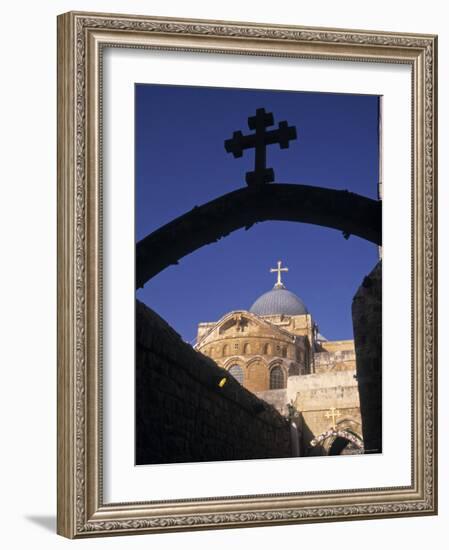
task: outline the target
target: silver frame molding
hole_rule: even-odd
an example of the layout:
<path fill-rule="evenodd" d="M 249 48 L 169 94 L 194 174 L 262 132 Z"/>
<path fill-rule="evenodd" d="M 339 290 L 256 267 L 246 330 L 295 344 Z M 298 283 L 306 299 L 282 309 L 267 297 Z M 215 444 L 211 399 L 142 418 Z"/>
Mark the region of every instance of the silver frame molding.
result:
<path fill-rule="evenodd" d="M 436 367 L 437 335 L 437 291 L 436 178 L 437 36 L 429 35 L 331 29 L 245 23 L 70 12 L 58 17 L 58 510 L 57 529 L 59 534 L 71 538 L 125 534 L 239 527 L 437 514 Z M 404 487 L 316 492 L 134 503 L 104 504 L 102 493 L 102 287 L 101 71 L 102 50 L 105 46 L 161 49 L 336 60 L 409 64 L 412 68 L 413 180 L 412 219 L 412 381 L 412 485 Z"/>

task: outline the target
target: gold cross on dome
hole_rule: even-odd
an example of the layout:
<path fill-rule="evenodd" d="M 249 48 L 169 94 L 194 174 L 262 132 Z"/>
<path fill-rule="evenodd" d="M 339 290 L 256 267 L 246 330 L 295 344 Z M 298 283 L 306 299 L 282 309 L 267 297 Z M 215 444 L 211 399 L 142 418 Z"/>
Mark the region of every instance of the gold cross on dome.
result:
<path fill-rule="evenodd" d="M 328 419 L 332 419 L 332 428 L 335 428 L 336 426 L 336 419 L 342 415 L 340 413 L 337 408 L 331 407 L 329 411 L 325 414 L 325 417 Z"/>
<path fill-rule="evenodd" d="M 282 261 L 278 261 L 277 264 L 277 268 L 271 268 L 270 271 L 272 273 L 277 272 L 277 281 L 275 285 L 275 288 L 284 288 L 284 286 L 281 279 L 281 272 L 288 272 L 288 268 L 286 267 L 281 267 L 282 263 Z"/>

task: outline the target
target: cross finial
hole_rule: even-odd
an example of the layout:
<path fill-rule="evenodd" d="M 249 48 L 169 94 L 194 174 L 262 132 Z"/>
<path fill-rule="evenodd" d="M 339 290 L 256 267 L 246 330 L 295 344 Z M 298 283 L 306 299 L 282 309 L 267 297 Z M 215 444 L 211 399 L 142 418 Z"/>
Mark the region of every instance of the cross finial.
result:
<path fill-rule="evenodd" d="M 282 263 L 282 261 L 278 261 L 277 264 L 277 268 L 271 268 L 270 271 L 271 273 L 277 272 L 277 281 L 275 285 L 274 284 L 274 288 L 285 288 L 282 282 L 281 277 L 281 272 L 288 272 L 288 268 L 286 267 L 281 267 Z"/>
<path fill-rule="evenodd" d="M 326 413 L 325 417 L 328 419 L 332 419 L 332 428 L 335 428 L 336 426 L 336 419 L 341 416 L 340 412 L 335 407 L 331 407 L 329 411 Z"/>
<path fill-rule="evenodd" d="M 248 118 L 248 126 L 250 130 L 254 130 L 253 134 L 243 135 L 241 131 L 235 131 L 232 138 L 225 140 L 225 147 L 226 151 L 233 154 L 235 158 L 242 156 L 245 149 L 255 148 L 255 170 L 246 173 L 246 181 L 249 186 L 269 183 L 274 181 L 274 169 L 266 167 L 266 149 L 268 145 L 278 143 L 281 149 L 289 148 L 289 141 L 297 139 L 296 127 L 288 125 L 287 121 L 280 121 L 278 129 L 267 130 L 267 128 L 274 125 L 274 118 L 272 113 L 266 112 L 264 108 L 258 108 L 255 115 Z"/>

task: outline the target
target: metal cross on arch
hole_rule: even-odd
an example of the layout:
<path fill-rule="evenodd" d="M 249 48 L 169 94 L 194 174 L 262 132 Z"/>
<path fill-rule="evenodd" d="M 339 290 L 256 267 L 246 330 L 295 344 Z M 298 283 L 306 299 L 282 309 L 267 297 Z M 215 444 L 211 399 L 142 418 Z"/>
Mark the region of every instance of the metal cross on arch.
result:
<path fill-rule="evenodd" d="M 241 131 L 235 131 L 232 138 L 228 139 L 224 142 L 226 151 L 233 154 L 235 158 L 242 157 L 244 149 L 255 148 L 255 170 L 246 173 L 246 181 L 249 186 L 264 184 L 274 181 L 274 169 L 266 167 L 266 149 L 267 145 L 279 143 L 281 149 L 289 148 L 289 141 L 297 139 L 296 126 L 288 126 L 287 121 L 280 121 L 278 129 L 268 130 L 267 128 L 274 125 L 274 119 L 273 114 L 265 111 L 265 108 L 257 108 L 255 116 L 248 117 L 248 128 L 255 131 L 253 134 L 243 135 Z"/>

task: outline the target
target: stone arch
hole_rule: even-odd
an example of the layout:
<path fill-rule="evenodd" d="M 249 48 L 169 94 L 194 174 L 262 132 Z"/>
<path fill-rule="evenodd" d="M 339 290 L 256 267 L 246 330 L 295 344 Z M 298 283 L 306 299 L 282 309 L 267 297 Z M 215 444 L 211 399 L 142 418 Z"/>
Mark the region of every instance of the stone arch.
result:
<path fill-rule="evenodd" d="M 261 355 L 257 355 L 251 358 L 246 362 L 246 366 L 250 366 L 253 363 L 258 362 L 262 362 L 267 368 L 268 366 L 267 362 Z"/>
<path fill-rule="evenodd" d="M 364 451 L 364 446 L 360 423 L 355 419 L 348 417 L 339 421 L 336 426 L 317 436 L 309 443 L 312 448 L 321 448 L 322 453 L 326 455 L 355 454 L 362 454 Z"/>
<path fill-rule="evenodd" d="M 346 454 L 362 454 L 364 450 L 363 441 L 360 436 L 349 430 L 345 430 L 337 429 L 336 433 L 332 437 L 327 439 L 327 444 L 325 447 L 327 454 L 332 456 Z"/>
<path fill-rule="evenodd" d="M 381 202 L 346 191 L 309 186 L 277 183 L 242 188 L 222 196 L 210 202 L 195 208 L 148 235 L 136 244 L 136 288 L 142 288 L 146 282 L 169 266 L 178 263 L 180 259 L 205 245 L 216 241 L 234 231 L 243 227 L 248 229 L 255 223 L 272 220 L 301 222 L 324 226 L 342 231 L 345 236 L 353 234 L 379 245 L 381 244 Z"/>
<path fill-rule="evenodd" d="M 280 366 L 283 370 L 285 375 L 287 374 L 288 370 L 286 367 L 286 363 L 281 358 L 275 357 L 268 362 L 268 365 L 269 369 L 270 369 L 276 366 Z"/>
<path fill-rule="evenodd" d="M 360 422 L 356 419 L 351 416 L 342 416 L 337 422 L 337 428 L 340 430 L 344 430 L 357 435 L 357 437 L 362 438 L 362 426 Z"/>
<path fill-rule="evenodd" d="M 233 365 L 238 365 L 242 367 L 244 370 L 246 367 L 245 363 L 241 358 L 241 357 L 236 356 L 232 356 L 224 360 L 223 364 L 225 369 L 227 370 Z"/>

